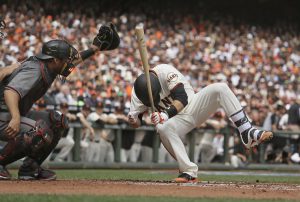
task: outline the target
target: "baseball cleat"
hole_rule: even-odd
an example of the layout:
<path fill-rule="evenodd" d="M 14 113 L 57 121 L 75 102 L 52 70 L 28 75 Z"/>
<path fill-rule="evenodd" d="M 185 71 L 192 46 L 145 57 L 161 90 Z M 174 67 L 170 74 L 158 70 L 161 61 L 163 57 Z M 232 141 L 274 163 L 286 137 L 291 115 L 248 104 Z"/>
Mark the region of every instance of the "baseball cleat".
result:
<path fill-rule="evenodd" d="M 246 134 L 241 134 L 241 139 L 246 149 L 248 149 L 248 150 L 259 145 L 260 144 L 268 141 L 272 139 L 273 137 L 273 133 L 269 131 L 265 131 L 259 130 L 253 127 L 246 131 Z"/>
<path fill-rule="evenodd" d="M 255 140 L 252 147 L 258 146 L 259 144 L 269 141 L 273 138 L 273 133 L 269 131 L 263 131 L 261 135 L 260 134 L 260 138 L 256 141 Z"/>
<path fill-rule="evenodd" d="M 198 182 L 198 179 L 194 177 L 193 177 L 190 175 L 186 173 L 181 173 L 178 177 L 173 180 L 177 183 L 194 183 Z"/>
<path fill-rule="evenodd" d="M 0 165 L 0 180 L 10 180 L 11 179 L 11 175 L 8 170 L 7 170 L 5 166 Z"/>
<path fill-rule="evenodd" d="M 18 179 L 23 180 L 54 180 L 56 179 L 56 175 L 54 171 L 48 170 L 43 168 L 33 159 L 29 158 L 25 158 L 25 159 L 19 169 L 18 174 Z"/>
<path fill-rule="evenodd" d="M 44 181 L 55 180 L 56 178 L 56 174 L 55 172 L 50 170 L 44 169 L 40 167 L 36 169 L 31 169 L 20 167 L 18 174 L 18 179 L 23 180 L 46 180 Z"/>
<path fill-rule="evenodd" d="M 56 180 L 56 175 L 53 171 L 41 168 L 39 168 L 38 171 L 20 171 L 19 169 L 18 175 L 18 179 L 23 180 L 46 180 L 44 181 Z"/>

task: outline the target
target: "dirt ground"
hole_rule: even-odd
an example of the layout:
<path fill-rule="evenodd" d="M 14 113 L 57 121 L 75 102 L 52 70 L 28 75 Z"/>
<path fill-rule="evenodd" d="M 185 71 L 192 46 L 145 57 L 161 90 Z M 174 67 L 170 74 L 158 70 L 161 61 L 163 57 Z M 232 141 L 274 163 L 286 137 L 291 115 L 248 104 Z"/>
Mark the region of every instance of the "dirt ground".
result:
<path fill-rule="evenodd" d="M 16 193 L 27 194 L 61 194 L 72 195 L 76 194 L 99 195 L 149 196 L 161 196 L 184 197 L 208 197 L 213 198 L 217 197 L 236 198 L 275 199 L 291 199 L 298 200 L 300 197 L 300 185 L 272 184 L 264 184 L 260 183 L 254 184 L 228 183 L 216 183 L 200 182 L 192 184 L 178 184 L 170 182 L 153 182 L 131 181 L 114 181 L 92 180 L 68 180 L 46 181 L 20 181 L 14 180 L 12 181 L 0 181 L 0 194 L 12 194 Z"/>

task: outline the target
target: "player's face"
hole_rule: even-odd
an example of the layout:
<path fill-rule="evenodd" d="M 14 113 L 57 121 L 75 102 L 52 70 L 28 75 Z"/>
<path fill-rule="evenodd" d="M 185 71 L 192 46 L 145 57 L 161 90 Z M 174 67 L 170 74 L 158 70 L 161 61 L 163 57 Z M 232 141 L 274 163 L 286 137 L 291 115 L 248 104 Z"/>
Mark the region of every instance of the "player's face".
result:
<path fill-rule="evenodd" d="M 75 66 L 71 63 L 69 59 L 59 59 L 55 58 L 54 60 L 55 66 L 54 64 L 53 70 L 54 72 L 63 76 L 66 77 L 71 73 Z"/>
<path fill-rule="evenodd" d="M 73 60 L 71 59 L 66 59 L 62 61 L 62 67 L 59 73 L 61 75 L 65 77 L 66 77 L 72 72 L 75 67 L 74 63 L 73 65 Z"/>
<path fill-rule="evenodd" d="M 67 66 L 67 62 L 65 60 L 54 58 L 53 62 L 51 66 L 52 71 L 53 71 L 58 74 L 60 74 L 63 69 Z"/>

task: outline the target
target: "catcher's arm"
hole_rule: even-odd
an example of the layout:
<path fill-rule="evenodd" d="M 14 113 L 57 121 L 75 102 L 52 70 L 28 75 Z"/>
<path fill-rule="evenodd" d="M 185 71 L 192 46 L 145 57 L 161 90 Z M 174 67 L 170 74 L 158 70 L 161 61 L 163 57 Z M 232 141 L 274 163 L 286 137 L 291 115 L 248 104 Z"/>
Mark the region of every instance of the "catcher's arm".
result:
<path fill-rule="evenodd" d="M 75 66 L 79 64 L 96 53 L 98 51 L 103 51 L 116 49 L 119 45 L 120 41 L 120 39 L 115 27 L 112 23 L 109 23 L 109 25 L 105 25 L 101 26 L 98 33 L 94 39 L 93 40 L 92 46 L 88 49 L 80 52 L 78 57 L 74 60 L 73 59 L 73 63 Z"/>
<path fill-rule="evenodd" d="M 4 67 L 0 69 L 0 81 L 2 81 L 5 77 L 9 75 L 17 68 L 22 64 L 19 63 L 14 63 L 14 64 Z"/>

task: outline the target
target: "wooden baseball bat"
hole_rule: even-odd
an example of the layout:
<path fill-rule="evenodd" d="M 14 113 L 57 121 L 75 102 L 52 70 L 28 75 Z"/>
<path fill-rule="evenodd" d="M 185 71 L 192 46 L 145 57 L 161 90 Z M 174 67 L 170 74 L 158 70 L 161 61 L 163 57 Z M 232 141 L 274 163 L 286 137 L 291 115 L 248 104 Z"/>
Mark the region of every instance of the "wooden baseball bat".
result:
<path fill-rule="evenodd" d="M 153 112 L 155 111 L 153 99 L 151 84 L 150 79 L 149 70 L 150 68 L 148 62 L 148 57 L 145 40 L 144 31 L 143 25 L 139 25 L 135 27 L 135 32 L 137 36 L 139 51 L 143 66 L 147 82 L 147 88 L 151 106 L 151 111 Z"/>

